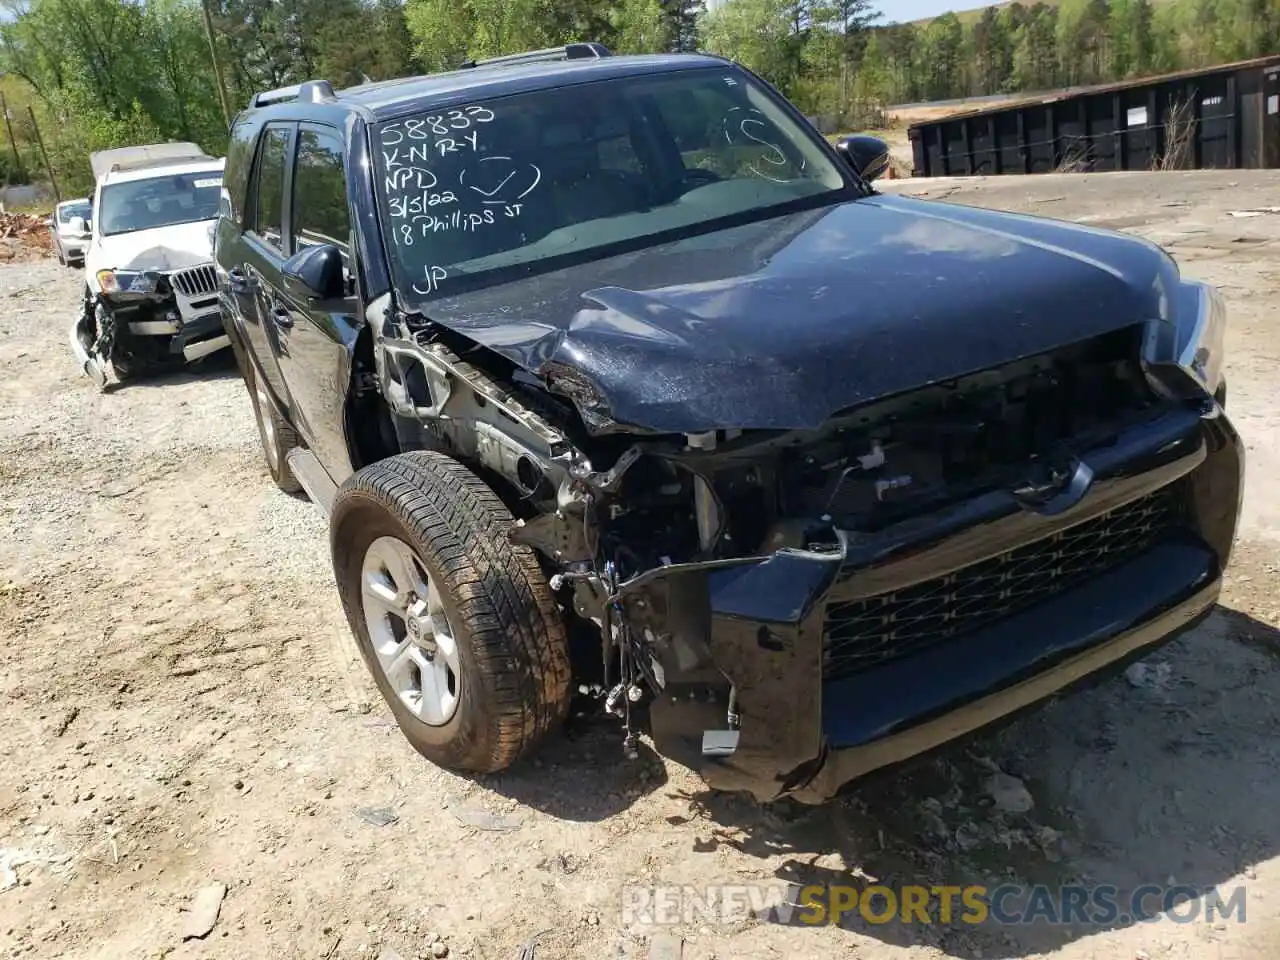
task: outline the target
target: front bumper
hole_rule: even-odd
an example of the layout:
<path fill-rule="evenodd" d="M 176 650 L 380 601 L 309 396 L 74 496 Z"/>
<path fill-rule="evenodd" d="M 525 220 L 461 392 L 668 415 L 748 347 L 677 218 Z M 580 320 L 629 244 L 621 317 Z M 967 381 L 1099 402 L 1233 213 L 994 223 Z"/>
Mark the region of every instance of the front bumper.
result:
<path fill-rule="evenodd" d="M 170 318 L 177 315 L 176 310 L 165 316 L 161 316 L 158 310 L 143 319 L 129 319 L 128 331 L 135 336 L 166 336 L 172 338 L 169 345 L 170 355 L 181 355 L 188 360 L 194 360 L 229 346 L 229 341 L 223 327 L 220 312 L 207 313 L 188 320 Z"/>
<path fill-rule="evenodd" d="M 181 352 L 185 360 L 192 361 L 229 347 L 230 342 L 222 322 L 221 313 L 214 312 L 196 318 L 184 324 L 174 340 L 172 347 L 174 353 Z"/>
<path fill-rule="evenodd" d="M 1176 408 L 1127 431 L 1116 442 L 1081 456 L 1092 475 L 1075 505 L 1053 512 L 1022 507 L 1010 492 L 996 491 L 868 537 L 842 536 L 839 549 L 828 554 L 783 550 L 768 558 L 662 567 L 623 585 L 619 594 L 632 627 L 653 642 L 665 686 L 649 710 L 657 749 L 699 770 L 712 788 L 750 791 L 761 801 L 789 795 L 804 802 L 824 802 L 850 781 L 940 745 L 1042 700 L 1113 665 L 1143 655 L 1204 617 L 1215 603 L 1238 521 L 1243 475 L 1243 445 L 1217 402 L 1202 409 Z M 935 584 L 962 584 L 966 573 L 1010 557 L 1035 557 L 1035 546 L 1076 532 L 1076 551 L 1088 557 L 1088 541 L 1114 517 L 1155 496 L 1177 502 L 1177 522 L 1158 529 L 1112 566 L 1043 591 L 1005 615 L 967 626 L 940 642 L 877 652 L 834 676 L 829 609 L 872 602 L 874 609 L 899 609 L 883 603 Z M 967 602 L 956 585 L 937 615 L 944 624 Z M 727 729 L 725 688 L 733 685 L 738 729 Z M 1061 566 L 1052 547 L 1038 563 Z"/>

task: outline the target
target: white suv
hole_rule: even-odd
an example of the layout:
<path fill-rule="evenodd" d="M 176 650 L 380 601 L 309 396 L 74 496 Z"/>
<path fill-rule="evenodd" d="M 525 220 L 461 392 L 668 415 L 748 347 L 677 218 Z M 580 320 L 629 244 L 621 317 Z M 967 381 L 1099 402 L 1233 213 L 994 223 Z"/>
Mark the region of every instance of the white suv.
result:
<path fill-rule="evenodd" d="M 121 380 L 173 364 L 202 357 L 229 345 L 221 324 L 212 254 L 212 232 L 221 198 L 224 158 L 211 158 L 192 143 L 169 143 L 104 151 L 90 155 L 97 183 L 93 197 L 91 235 L 85 257 L 85 304 L 72 329 L 71 343 L 85 373 L 105 386 L 107 363 Z"/>

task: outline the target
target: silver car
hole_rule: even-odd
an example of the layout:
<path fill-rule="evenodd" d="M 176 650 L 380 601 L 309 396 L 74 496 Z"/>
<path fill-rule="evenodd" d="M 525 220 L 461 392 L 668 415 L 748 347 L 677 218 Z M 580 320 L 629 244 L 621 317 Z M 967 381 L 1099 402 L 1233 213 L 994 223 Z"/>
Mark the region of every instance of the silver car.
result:
<path fill-rule="evenodd" d="M 87 197 L 60 202 L 47 222 L 51 233 L 55 255 L 61 265 L 83 265 L 91 234 L 92 203 Z"/>

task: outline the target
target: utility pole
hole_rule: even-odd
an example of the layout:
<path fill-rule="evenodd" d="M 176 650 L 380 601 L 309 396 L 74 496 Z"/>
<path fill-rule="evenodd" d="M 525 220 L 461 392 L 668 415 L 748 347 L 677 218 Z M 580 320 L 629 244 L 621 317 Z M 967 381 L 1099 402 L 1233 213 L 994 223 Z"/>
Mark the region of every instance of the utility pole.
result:
<path fill-rule="evenodd" d="M 225 123 L 229 129 L 231 125 L 231 115 L 227 93 L 217 54 L 211 14 L 209 8 L 209 0 L 201 0 L 201 4 L 205 29 L 210 50 L 212 64 L 218 90 L 220 103 Z"/>
<path fill-rule="evenodd" d="M 61 197 L 56 178 L 41 136 L 33 109 L 29 104 L 27 108 L 33 131 L 55 195 L 56 202 L 61 202 Z"/>
<path fill-rule="evenodd" d="M 21 158 L 18 152 L 12 126 L 11 119 L 3 93 L 0 93 L 0 110 L 3 114 L 10 147 L 14 163 L 14 174 L 18 179 L 14 181 L 11 177 L 11 182 L 20 182 L 25 179 L 24 171 Z"/>

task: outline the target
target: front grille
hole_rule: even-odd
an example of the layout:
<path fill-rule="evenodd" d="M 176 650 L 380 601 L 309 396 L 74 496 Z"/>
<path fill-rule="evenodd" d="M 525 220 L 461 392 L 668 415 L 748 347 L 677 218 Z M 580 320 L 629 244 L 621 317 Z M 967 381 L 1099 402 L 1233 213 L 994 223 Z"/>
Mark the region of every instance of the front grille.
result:
<path fill-rule="evenodd" d="M 217 288 L 217 280 L 215 270 L 212 265 L 202 265 L 176 272 L 171 275 L 171 281 L 175 290 L 187 298 L 191 298 L 215 293 Z"/>
<path fill-rule="evenodd" d="M 1178 524 L 1182 505 L 1176 487 L 1167 487 L 1040 540 L 938 578 L 889 593 L 851 601 L 834 601 L 826 607 L 824 628 L 825 676 L 830 679 L 856 674 L 896 658 L 911 655 L 1030 607 L 1083 581 L 1102 574 L 1150 548 Z"/>
<path fill-rule="evenodd" d="M 1133 421 L 1149 418 L 1156 401 L 1138 362 L 1137 329 L 1126 329 L 944 383 L 930 385 L 850 411 L 834 421 L 837 428 L 783 450 L 778 483 L 780 508 L 786 517 L 805 518 L 829 515 L 844 529 L 868 534 L 941 506 L 1022 481 L 1057 451 L 1102 445 Z"/>

